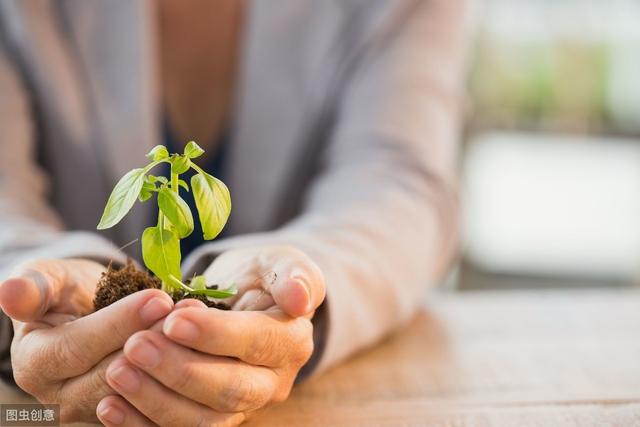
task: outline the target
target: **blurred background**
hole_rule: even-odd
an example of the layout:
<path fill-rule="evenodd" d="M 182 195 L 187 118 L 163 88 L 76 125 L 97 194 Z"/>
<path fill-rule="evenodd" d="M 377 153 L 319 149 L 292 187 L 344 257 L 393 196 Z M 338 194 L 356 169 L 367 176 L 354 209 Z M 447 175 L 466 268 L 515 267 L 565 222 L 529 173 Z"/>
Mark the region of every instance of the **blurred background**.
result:
<path fill-rule="evenodd" d="M 484 0 L 478 6 L 468 82 L 469 101 L 462 160 L 463 258 L 449 284 L 460 289 L 620 286 L 636 285 L 640 276 L 640 2 L 632 0 Z"/>

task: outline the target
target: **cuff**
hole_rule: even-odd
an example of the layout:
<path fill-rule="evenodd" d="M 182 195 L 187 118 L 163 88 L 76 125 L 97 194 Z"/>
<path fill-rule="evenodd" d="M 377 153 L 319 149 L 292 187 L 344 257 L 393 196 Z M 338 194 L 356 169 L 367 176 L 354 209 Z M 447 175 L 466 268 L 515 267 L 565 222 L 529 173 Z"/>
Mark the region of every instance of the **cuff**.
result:
<path fill-rule="evenodd" d="M 11 354 L 10 350 L 13 337 L 13 326 L 10 318 L 0 311 L 0 380 L 9 385 L 15 388 L 18 388 L 14 380 L 13 375 L 11 361 Z"/>
<path fill-rule="evenodd" d="M 74 232 L 56 233 L 52 235 L 45 241 L 40 243 L 36 246 L 18 251 L 16 256 L 12 256 L 8 259 L 3 259 L 2 265 L 3 267 L 0 273 L 0 281 L 5 279 L 9 274 L 11 269 L 19 263 L 34 259 L 45 258 L 79 258 L 90 259 L 106 265 L 110 262 L 126 264 L 127 256 L 108 240 L 97 234 L 89 232 L 78 231 Z"/>

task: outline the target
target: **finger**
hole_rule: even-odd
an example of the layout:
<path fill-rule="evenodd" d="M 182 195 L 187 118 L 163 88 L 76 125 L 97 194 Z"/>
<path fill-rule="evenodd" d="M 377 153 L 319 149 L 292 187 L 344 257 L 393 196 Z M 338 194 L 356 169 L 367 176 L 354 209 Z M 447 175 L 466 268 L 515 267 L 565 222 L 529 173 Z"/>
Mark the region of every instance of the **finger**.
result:
<path fill-rule="evenodd" d="M 276 304 L 286 313 L 293 317 L 309 315 L 319 306 L 325 296 L 324 279 L 322 273 L 315 263 L 303 252 L 290 246 L 285 249 L 281 249 L 282 253 L 274 249 L 272 264 L 276 276 L 274 280 L 264 280 L 260 282 L 264 289 L 271 294 Z"/>
<path fill-rule="evenodd" d="M 325 287 L 322 273 L 315 263 L 303 252 L 291 246 L 272 246 L 247 250 L 230 251 L 219 256 L 204 273 L 208 281 L 215 284 L 235 283 L 239 291 L 237 296 L 225 301 L 233 306 L 243 295 L 252 289 L 263 289 L 272 296 L 276 304 L 286 313 L 294 317 L 309 315 L 318 307 L 325 297 Z"/>
<path fill-rule="evenodd" d="M 163 331 L 166 336 L 175 342 L 211 355 L 236 357 L 250 364 L 277 367 L 291 362 L 295 365 L 306 362 L 311 353 L 313 346 L 311 322 L 304 318 L 292 318 L 279 311 L 268 312 L 246 311 L 226 311 L 214 309 L 185 308 L 173 312 L 166 318 Z"/>
<path fill-rule="evenodd" d="M 96 402 L 108 395 L 114 394 L 113 390 L 107 383 L 105 379 L 105 372 L 109 365 L 117 358 L 122 356 L 122 351 L 118 351 L 108 356 L 86 373 L 69 379 L 57 385 L 55 401 L 60 404 L 60 416 L 62 421 L 69 420 L 88 419 L 95 416 L 96 409 L 95 406 Z M 42 380 L 42 378 L 37 378 L 37 380 Z"/>
<path fill-rule="evenodd" d="M 254 410 L 264 406 L 274 398 L 280 400 L 281 396 L 275 396 L 276 392 L 282 388 L 280 382 L 288 381 L 290 384 L 281 384 L 288 390 L 294 378 L 281 378 L 271 369 L 261 366 L 253 366 L 233 358 L 213 356 L 191 350 L 173 342 L 161 334 L 149 331 L 142 331 L 133 335 L 125 344 L 124 353 L 128 360 L 143 370 L 170 389 L 184 396 L 201 403 L 219 412 L 240 412 Z"/>
<path fill-rule="evenodd" d="M 107 427 L 116 426 L 141 427 L 152 427 L 156 425 L 143 415 L 134 407 L 120 396 L 111 395 L 102 399 L 97 406 L 96 410 L 96 414 L 99 420 Z"/>
<path fill-rule="evenodd" d="M 125 358 L 117 360 L 111 364 L 107 371 L 107 380 L 111 387 L 116 391 L 142 414 L 158 425 L 165 426 L 190 426 L 213 425 L 217 423 L 227 425 L 236 425 L 244 421 L 244 415 L 240 413 L 229 414 L 217 412 L 170 390 L 131 364 Z"/>
<path fill-rule="evenodd" d="M 10 317 L 16 320 L 25 321 L 32 321 L 41 318 L 48 308 L 53 293 L 48 281 L 43 281 L 36 278 L 24 277 L 6 279 L 0 286 L 0 305 L 3 311 Z"/>
<path fill-rule="evenodd" d="M 99 264 L 85 261 L 68 259 L 69 260 L 41 260 L 22 265 L 12 272 L 12 276 L 0 284 L 0 305 L 6 314 L 16 320 L 27 322 L 41 319 L 50 310 L 57 307 L 63 307 L 68 314 L 82 315 L 91 311 L 91 302 L 93 298 L 91 292 L 104 268 Z"/>
<path fill-rule="evenodd" d="M 206 308 L 207 306 L 201 301 L 192 298 L 188 298 L 177 302 L 174 306 L 174 310 L 187 307 L 193 307 Z M 165 318 L 163 318 L 158 321 L 152 326 L 148 329 L 158 332 L 162 332 L 163 327 Z"/>
<path fill-rule="evenodd" d="M 323 282 L 318 281 L 309 277 L 300 275 L 282 278 L 278 278 L 268 289 L 275 302 L 284 312 L 293 317 L 309 315 L 318 307 L 324 297 L 324 287 Z"/>
<path fill-rule="evenodd" d="M 175 304 L 175 309 L 177 309 L 189 307 L 194 307 L 205 308 L 207 307 L 205 303 L 199 300 L 192 298 L 188 298 L 181 300 Z"/>
<path fill-rule="evenodd" d="M 263 289 L 250 289 L 243 293 L 237 301 L 233 304 L 232 309 L 238 311 L 248 310 L 259 311 L 264 310 L 275 305 L 273 298 Z"/>
<path fill-rule="evenodd" d="M 146 329 L 171 312 L 173 305 L 171 298 L 164 292 L 154 289 L 148 289 L 128 296 L 92 314 L 55 327 L 36 330 L 24 336 L 21 341 L 16 359 L 28 364 L 33 369 L 38 366 L 38 371 L 50 379 L 62 379 L 83 374 L 108 355 L 121 348 L 129 337 L 139 330 Z"/>

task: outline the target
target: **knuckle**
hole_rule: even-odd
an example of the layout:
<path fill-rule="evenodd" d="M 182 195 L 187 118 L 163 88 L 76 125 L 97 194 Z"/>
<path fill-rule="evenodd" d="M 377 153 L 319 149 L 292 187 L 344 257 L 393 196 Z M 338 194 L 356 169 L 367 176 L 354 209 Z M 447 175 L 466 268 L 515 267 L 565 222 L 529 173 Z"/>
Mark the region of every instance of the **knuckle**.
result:
<path fill-rule="evenodd" d="M 140 401 L 136 404 L 140 405 L 140 410 L 149 415 L 153 425 L 166 426 L 183 426 L 196 425 L 197 418 L 194 415 L 190 410 L 183 411 L 167 410 L 167 405 L 171 405 L 171 401 L 166 401 L 165 399 L 148 397 L 144 401 Z"/>
<path fill-rule="evenodd" d="M 191 363 L 181 363 L 179 369 L 171 369 L 166 371 L 170 376 L 169 380 L 168 378 L 170 388 L 177 391 L 182 391 L 186 389 L 192 382 L 198 380 L 194 377 L 196 377 L 196 370 L 195 366 Z"/>
<path fill-rule="evenodd" d="M 88 379 L 89 389 L 101 396 L 106 396 L 111 394 L 112 390 L 107 381 L 106 375 L 107 365 L 106 363 L 102 363 L 90 372 L 90 378 Z"/>
<path fill-rule="evenodd" d="M 290 353 L 293 364 L 294 363 L 301 366 L 308 361 L 312 354 L 314 349 L 313 334 L 313 327 L 310 321 L 303 319 L 298 319 L 297 324 L 292 335 L 292 352 Z"/>
<path fill-rule="evenodd" d="M 124 344 L 131 335 L 131 331 L 125 329 L 132 327 L 126 323 L 125 323 L 125 316 L 116 318 L 110 317 L 105 318 L 104 329 L 102 330 L 108 331 L 117 342 Z"/>
<path fill-rule="evenodd" d="M 84 348 L 71 333 L 66 332 L 61 335 L 61 339 L 54 341 L 53 348 L 53 360 L 58 366 L 62 365 L 67 371 L 83 371 L 87 369 L 87 362 Z"/>
<path fill-rule="evenodd" d="M 267 327 L 262 332 L 259 339 L 251 340 L 246 355 L 249 362 L 261 362 L 270 359 L 272 356 L 279 348 L 281 344 L 281 333 L 273 327 Z"/>
<path fill-rule="evenodd" d="M 220 410 L 224 412 L 240 412 L 258 408 L 266 404 L 268 397 L 258 388 L 253 380 L 244 375 L 234 375 L 230 383 L 220 391 Z"/>
<path fill-rule="evenodd" d="M 301 343 L 297 352 L 295 352 L 294 362 L 297 366 L 301 366 L 305 364 L 310 358 L 313 352 L 314 348 L 313 340 L 309 339 L 303 343 Z"/>
<path fill-rule="evenodd" d="M 295 326 L 293 334 L 295 339 L 297 343 L 298 342 L 304 341 L 312 338 L 313 334 L 313 326 L 310 320 L 303 318 L 297 318 L 295 321 Z"/>

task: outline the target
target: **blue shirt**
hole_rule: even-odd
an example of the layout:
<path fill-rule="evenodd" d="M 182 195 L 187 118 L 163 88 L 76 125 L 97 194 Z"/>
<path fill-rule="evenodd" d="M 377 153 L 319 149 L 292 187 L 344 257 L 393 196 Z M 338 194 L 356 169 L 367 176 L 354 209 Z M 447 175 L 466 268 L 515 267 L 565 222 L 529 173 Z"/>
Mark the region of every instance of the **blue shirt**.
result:
<path fill-rule="evenodd" d="M 183 258 L 204 242 L 202 230 L 196 208 L 194 199 L 191 194 L 180 186 L 180 195 L 186 202 L 189 206 L 194 217 L 194 231 L 188 236 L 181 240 L 181 250 Z M 228 142 L 227 132 L 220 133 L 219 140 L 214 153 L 209 152 L 205 161 L 202 162 L 200 158 L 194 160 L 203 170 L 219 179 L 223 180 L 223 162 Z M 164 144 L 170 153 L 182 153 L 182 144 L 179 146 L 166 118 L 163 123 L 163 136 Z M 194 171 L 190 169 L 179 177 L 190 184 L 190 178 L 194 175 Z M 163 174 L 168 177 L 170 172 L 170 168 L 168 164 L 163 164 L 164 168 Z M 224 229 L 219 236 L 224 235 Z"/>

